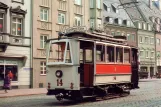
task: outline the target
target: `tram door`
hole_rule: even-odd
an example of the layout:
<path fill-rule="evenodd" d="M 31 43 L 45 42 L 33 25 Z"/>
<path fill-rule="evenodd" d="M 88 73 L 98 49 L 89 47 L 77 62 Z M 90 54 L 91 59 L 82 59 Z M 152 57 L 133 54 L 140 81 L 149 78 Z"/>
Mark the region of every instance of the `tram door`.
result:
<path fill-rule="evenodd" d="M 93 58 L 94 54 L 93 55 L 94 51 L 94 44 L 93 42 L 81 41 L 80 42 L 80 68 L 79 66 L 80 74 L 80 86 L 82 86 L 89 87 L 93 85 L 94 65 L 94 56 Z"/>

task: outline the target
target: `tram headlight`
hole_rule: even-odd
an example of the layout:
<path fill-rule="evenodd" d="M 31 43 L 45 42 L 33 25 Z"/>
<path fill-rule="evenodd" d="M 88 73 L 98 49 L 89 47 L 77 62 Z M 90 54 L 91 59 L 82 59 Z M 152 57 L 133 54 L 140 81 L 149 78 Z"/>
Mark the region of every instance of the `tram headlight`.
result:
<path fill-rule="evenodd" d="M 55 73 L 56 77 L 61 78 L 63 76 L 63 72 L 61 70 L 57 70 Z"/>

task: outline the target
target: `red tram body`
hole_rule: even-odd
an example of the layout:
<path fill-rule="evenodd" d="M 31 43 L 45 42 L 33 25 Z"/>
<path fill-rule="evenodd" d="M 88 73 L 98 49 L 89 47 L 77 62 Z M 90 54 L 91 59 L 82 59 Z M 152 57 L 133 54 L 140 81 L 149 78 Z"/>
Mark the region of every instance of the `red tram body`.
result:
<path fill-rule="evenodd" d="M 129 92 L 131 89 L 138 88 L 138 50 L 134 47 L 128 46 L 126 40 L 122 39 L 115 38 L 107 35 L 103 35 L 102 33 L 92 32 L 82 32 L 74 31 L 69 33 L 63 34 L 61 38 L 48 40 L 47 43 L 48 48 L 47 49 L 47 72 L 48 91 L 47 95 L 55 95 L 58 100 L 65 98 L 66 99 L 76 100 L 81 99 L 86 96 L 99 97 L 104 97 L 110 94 L 121 94 L 124 92 Z M 57 52 L 57 54 L 53 54 L 51 57 L 51 52 Z"/>

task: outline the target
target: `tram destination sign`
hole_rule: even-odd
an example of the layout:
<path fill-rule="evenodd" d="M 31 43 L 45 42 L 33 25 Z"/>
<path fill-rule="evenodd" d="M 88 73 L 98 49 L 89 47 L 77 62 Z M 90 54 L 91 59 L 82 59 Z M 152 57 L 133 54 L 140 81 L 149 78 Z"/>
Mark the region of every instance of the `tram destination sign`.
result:
<path fill-rule="evenodd" d="M 60 31 L 61 33 L 66 34 L 74 32 L 87 32 L 87 27 L 85 26 L 76 26 L 74 27 L 63 27 Z"/>

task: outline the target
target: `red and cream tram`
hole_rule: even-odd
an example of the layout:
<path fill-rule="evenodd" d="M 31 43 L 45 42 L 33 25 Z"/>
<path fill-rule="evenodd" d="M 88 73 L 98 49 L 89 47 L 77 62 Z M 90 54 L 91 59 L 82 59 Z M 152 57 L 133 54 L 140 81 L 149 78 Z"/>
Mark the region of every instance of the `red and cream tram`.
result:
<path fill-rule="evenodd" d="M 126 40 L 122 39 L 114 38 L 114 37 L 95 32 L 77 32 L 73 32 L 64 34 L 61 38 L 55 39 L 49 39 L 47 42 L 47 78 L 48 90 L 47 95 L 55 95 L 58 100 L 65 99 L 77 100 L 81 99 L 86 96 L 101 97 L 107 96 L 110 94 L 120 94 L 124 92 L 138 87 L 138 65 L 137 48 L 132 47 L 128 46 Z"/>

